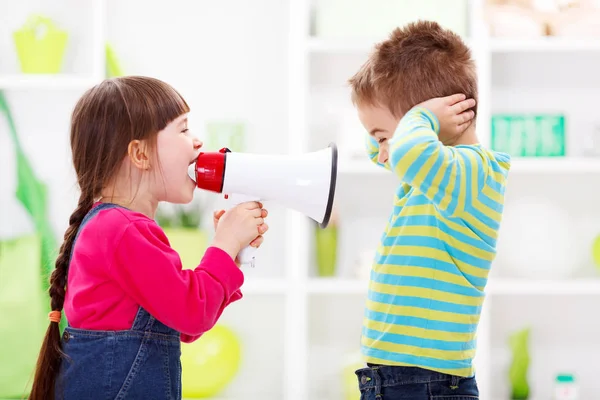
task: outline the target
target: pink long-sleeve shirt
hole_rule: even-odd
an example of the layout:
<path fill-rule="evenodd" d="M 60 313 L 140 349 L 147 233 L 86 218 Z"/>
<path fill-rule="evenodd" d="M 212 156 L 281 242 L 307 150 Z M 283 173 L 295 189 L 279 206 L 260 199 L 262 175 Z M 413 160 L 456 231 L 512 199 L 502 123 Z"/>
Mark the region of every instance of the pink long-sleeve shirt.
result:
<path fill-rule="evenodd" d="M 226 306 L 242 297 L 240 289 L 244 280 L 243 274 L 228 254 L 216 247 L 209 247 L 196 269 L 183 269 L 178 253 L 171 248 L 164 232 L 155 222 L 142 214 L 124 208 L 118 207 L 102 210 L 83 227 L 75 244 L 69 268 L 64 310 L 69 325 L 75 328 L 91 330 L 130 330 L 140 306 L 164 324 L 180 332 L 182 341 L 190 343 L 214 326 Z"/>

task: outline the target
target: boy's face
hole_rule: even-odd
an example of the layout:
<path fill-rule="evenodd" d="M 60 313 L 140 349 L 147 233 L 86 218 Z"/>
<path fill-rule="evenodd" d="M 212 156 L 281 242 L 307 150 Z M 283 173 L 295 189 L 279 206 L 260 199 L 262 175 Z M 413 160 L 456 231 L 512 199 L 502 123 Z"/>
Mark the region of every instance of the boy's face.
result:
<path fill-rule="evenodd" d="M 361 120 L 362 124 L 372 137 L 373 136 L 379 144 L 379 151 L 378 162 L 384 164 L 388 161 L 389 155 L 389 149 L 388 140 L 393 137 L 395 131 L 399 123 L 400 119 L 395 117 L 386 107 L 367 105 L 361 105 L 357 107 L 359 119 Z"/>

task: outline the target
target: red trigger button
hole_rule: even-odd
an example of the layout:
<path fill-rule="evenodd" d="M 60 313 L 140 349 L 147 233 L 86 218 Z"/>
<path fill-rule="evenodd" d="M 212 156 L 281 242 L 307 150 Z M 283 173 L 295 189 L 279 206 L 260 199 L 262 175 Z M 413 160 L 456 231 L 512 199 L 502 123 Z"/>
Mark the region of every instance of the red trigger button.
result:
<path fill-rule="evenodd" d="M 222 148 L 218 151 L 221 153 L 225 153 L 230 152 L 232 151 L 230 150 L 226 147 Z"/>

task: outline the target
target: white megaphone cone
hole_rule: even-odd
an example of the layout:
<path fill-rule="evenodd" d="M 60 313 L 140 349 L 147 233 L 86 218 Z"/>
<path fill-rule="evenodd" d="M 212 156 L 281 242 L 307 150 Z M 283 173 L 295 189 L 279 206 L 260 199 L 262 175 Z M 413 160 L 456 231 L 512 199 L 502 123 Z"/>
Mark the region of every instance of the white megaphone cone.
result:
<path fill-rule="evenodd" d="M 250 201 L 273 201 L 285 207 L 293 209 L 309 217 L 319 223 L 321 228 L 325 228 L 330 220 L 335 192 L 337 176 L 337 146 L 332 143 L 326 148 L 315 152 L 298 155 L 264 155 L 230 152 L 227 148 L 216 152 L 200 153 L 195 163 L 190 166 L 189 175 L 195 181 L 198 188 L 224 194 L 235 204 Z M 237 256 L 242 265 L 254 265 L 256 247 L 246 246 Z"/>

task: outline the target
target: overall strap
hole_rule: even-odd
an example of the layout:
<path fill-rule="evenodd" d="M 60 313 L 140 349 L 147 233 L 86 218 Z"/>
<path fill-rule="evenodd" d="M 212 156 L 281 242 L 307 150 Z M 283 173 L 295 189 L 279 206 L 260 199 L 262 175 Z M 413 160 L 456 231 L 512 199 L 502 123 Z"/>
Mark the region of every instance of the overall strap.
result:
<path fill-rule="evenodd" d="M 86 215 L 83 219 L 79 227 L 72 246 L 70 255 L 69 256 L 69 260 L 72 258 L 73 252 L 75 248 L 75 244 L 84 226 L 94 217 L 101 211 L 103 210 L 122 207 L 112 203 L 100 203 L 100 204 L 92 208 Z"/>

